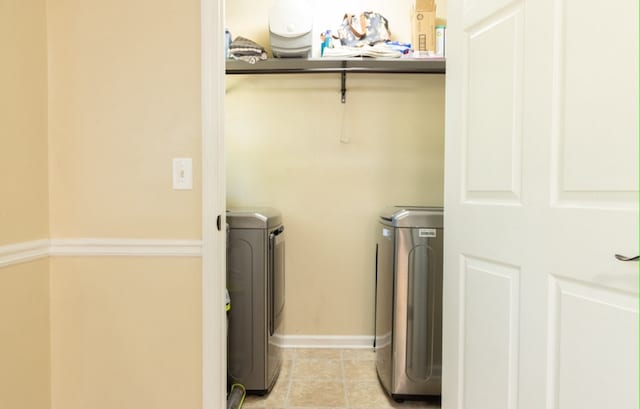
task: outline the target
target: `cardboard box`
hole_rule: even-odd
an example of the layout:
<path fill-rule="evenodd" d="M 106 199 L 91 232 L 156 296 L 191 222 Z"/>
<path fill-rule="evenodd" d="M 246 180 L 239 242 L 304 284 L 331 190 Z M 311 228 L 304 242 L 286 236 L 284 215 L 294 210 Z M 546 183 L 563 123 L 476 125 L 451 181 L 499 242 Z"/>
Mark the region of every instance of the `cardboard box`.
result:
<path fill-rule="evenodd" d="M 436 6 L 434 0 L 415 0 L 415 4 L 412 6 L 411 15 L 411 27 L 412 37 L 411 41 L 414 52 L 427 54 L 435 52 L 435 30 Z"/>
<path fill-rule="evenodd" d="M 434 11 L 435 13 L 436 8 L 435 1 L 433 0 L 415 0 L 414 7 L 415 10 L 422 11 Z"/>

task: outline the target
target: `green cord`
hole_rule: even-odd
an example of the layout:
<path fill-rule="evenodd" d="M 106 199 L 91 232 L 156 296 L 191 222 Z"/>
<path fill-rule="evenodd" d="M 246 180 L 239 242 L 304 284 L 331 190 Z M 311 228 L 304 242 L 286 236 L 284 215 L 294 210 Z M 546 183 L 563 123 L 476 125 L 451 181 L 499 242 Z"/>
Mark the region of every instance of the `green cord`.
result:
<path fill-rule="evenodd" d="M 246 395 L 246 391 L 245 387 L 241 384 L 235 383 L 236 384 L 232 384 L 230 392 L 231 395 L 231 393 L 236 386 L 242 390 L 242 396 L 238 406 L 237 409 L 241 409 Z"/>

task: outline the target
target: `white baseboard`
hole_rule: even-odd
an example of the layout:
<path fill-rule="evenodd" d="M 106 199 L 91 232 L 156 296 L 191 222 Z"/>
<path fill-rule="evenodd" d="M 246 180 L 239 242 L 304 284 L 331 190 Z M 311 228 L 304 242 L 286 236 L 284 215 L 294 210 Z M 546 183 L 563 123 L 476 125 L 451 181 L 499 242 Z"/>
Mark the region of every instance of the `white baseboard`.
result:
<path fill-rule="evenodd" d="M 334 348 L 345 349 L 363 349 L 372 348 L 374 337 L 369 335 L 357 336 L 338 336 L 316 335 L 276 335 L 276 344 L 284 348 L 325 348 L 330 349 Z"/>
<path fill-rule="evenodd" d="M 202 254 L 202 242 L 198 240 L 165 240 L 143 239 L 104 239 L 86 238 L 82 239 L 51 239 L 50 256 L 144 256 L 157 257 L 161 256 L 178 257 L 200 257 Z"/>
<path fill-rule="evenodd" d="M 42 258 L 47 257 L 49 253 L 49 240 L 45 239 L 30 241 L 8 245 L 0 246 L 0 268 L 12 265 L 26 262 Z"/>

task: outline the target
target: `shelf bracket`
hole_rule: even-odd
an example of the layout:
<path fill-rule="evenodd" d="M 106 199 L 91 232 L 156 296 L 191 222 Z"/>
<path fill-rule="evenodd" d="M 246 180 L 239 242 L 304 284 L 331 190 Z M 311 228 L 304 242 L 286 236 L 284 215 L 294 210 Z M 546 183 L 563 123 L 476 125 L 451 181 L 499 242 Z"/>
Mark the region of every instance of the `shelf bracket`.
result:
<path fill-rule="evenodd" d="M 346 73 L 347 72 L 343 71 L 341 73 L 341 103 L 344 104 L 346 103 Z"/>

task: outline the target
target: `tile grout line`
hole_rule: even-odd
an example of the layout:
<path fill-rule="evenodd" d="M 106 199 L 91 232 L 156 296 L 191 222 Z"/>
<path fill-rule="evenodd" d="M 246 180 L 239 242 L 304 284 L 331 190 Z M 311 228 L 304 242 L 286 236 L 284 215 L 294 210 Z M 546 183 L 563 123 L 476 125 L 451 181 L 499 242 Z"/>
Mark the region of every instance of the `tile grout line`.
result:
<path fill-rule="evenodd" d="M 287 384 L 287 389 L 285 394 L 284 409 L 288 409 L 289 407 L 289 401 L 293 380 L 293 378 L 295 366 L 297 362 L 297 351 L 293 349 L 293 358 L 291 359 L 290 368 L 289 379 L 287 380 L 288 386 Z"/>
<path fill-rule="evenodd" d="M 340 351 L 340 363 L 342 379 L 343 391 L 344 396 L 345 408 L 349 408 L 350 407 L 347 390 L 346 373 L 344 363 L 344 354 L 345 352 L 342 348 Z"/>

